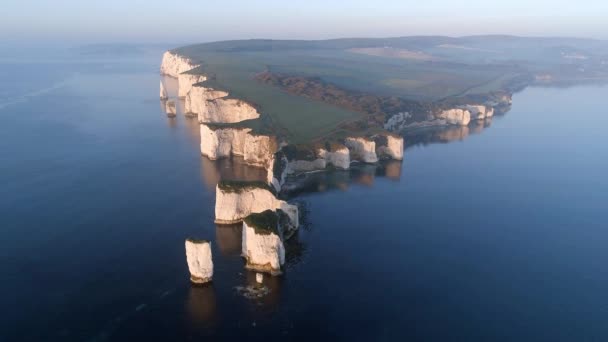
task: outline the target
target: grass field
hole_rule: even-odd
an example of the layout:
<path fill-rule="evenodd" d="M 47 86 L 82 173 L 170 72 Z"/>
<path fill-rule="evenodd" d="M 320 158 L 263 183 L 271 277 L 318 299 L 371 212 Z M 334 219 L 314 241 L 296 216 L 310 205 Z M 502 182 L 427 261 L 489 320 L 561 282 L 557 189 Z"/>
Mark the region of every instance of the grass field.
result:
<path fill-rule="evenodd" d="M 410 100 L 432 102 L 466 95 L 486 93 L 503 89 L 510 80 L 526 72 L 527 68 L 537 70 L 546 65 L 559 65 L 564 41 L 552 39 L 499 36 L 482 36 L 461 38 L 439 37 L 412 37 L 381 39 L 344 39 L 321 41 L 284 41 L 262 40 L 230 41 L 193 45 L 175 49 L 176 53 L 187 56 L 203 63 L 200 72 L 216 77 L 209 84 L 227 90 L 231 96 L 253 103 L 270 122 L 281 129 L 294 142 L 305 142 L 331 132 L 339 123 L 359 118 L 361 114 L 320 101 L 296 95 L 289 94 L 274 86 L 256 81 L 253 77 L 264 71 L 317 79 L 345 90 L 378 96 L 392 96 Z M 566 43 L 597 47 L 599 42 L 585 40 L 566 40 Z"/>

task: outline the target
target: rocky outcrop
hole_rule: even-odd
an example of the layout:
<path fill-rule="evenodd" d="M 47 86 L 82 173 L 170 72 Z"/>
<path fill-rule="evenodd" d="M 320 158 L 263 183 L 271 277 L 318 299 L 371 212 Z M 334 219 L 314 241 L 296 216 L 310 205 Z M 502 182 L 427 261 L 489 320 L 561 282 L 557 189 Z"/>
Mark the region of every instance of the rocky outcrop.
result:
<path fill-rule="evenodd" d="M 281 267 L 285 262 L 285 248 L 283 242 L 283 237 L 277 213 L 268 209 L 267 211 L 250 215 L 244 219 L 243 223 L 242 238 L 242 255 L 246 260 L 246 268 L 260 272 L 269 273 L 273 275 L 277 275 L 281 274 Z"/>
<path fill-rule="evenodd" d="M 350 166 L 350 152 L 348 148 L 342 144 L 338 143 L 326 144 L 329 145 L 324 148 L 321 148 L 319 152 L 320 157 L 324 159 L 328 165 L 332 165 L 339 169 L 348 169 Z"/>
<path fill-rule="evenodd" d="M 245 162 L 251 165 L 263 167 L 270 169 L 272 165 L 274 154 L 277 150 L 277 143 L 274 136 L 259 135 L 252 133 L 251 128 L 239 127 L 228 127 L 221 125 L 200 124 L 201 142 L 201 153 L 205 156 L 213 160 L 226 157 L 233 155 L 242 156 Z"/>
<path fill-rule="evenodd" d="M 366 138 L 362 137 L 348 137 L 345 141 L 345 145 L 349 148 L 350 152 L 350 158 L 353 160 L 357 160 L 366 163 L 374 163 L 378 162 L 378 158 L 376 154 L 376 146 L 375 142 Z"/>
<path fill-rule="evenodd" d="M 471 114 L 468 110 L 460 108 L 453 108 L 451 109 L 443 110 L 439 112 L 436 116 L 438 120 L 444 120 L 447 124 L 456 125 L 460 125 L 464 126 L 468 125 L 471 120 Z"/>
<path fill-rule="evenodd" d="M 191 275 L 190 279 L 194 283 L 200 284 L 210 282 L 213 276 L 213 266 L 210 242 L 206 240 L 188 239 L 185 242 L 186 256 L 189 269 Z"/>
<path fill-rule="evenodd" d="M 494 110 L 492 107 L 484 105 L 465 105 L 464 109 L 469 111 L 470 112 L 470 116 L 472 120 L 482 120 L 486 118 L 492 117 L 494 114 Z"/>
<path fill-rule="evenodd" d="M 282 187 L 285 182 L 288 172 L 288 167 L 289 163 L 287 158 L 283 152 L 280 151 L 275 153 L 271 162 L 272 168 L 267 169 L 267 180 L 268 184 L 272 185 L 274 189 L 277 193 L 280 192 Z"/>
<path fill-rule="evenodd" d="M 250 104 L 242 100 L 231 98 L 218 98 L 206 100 L 197 107 L 200 108 L 198 112 L 196 112 L 199 116 L 199 122 L 210 122 L 233 123 L 240 122 L 245 120 L 256 119 L 260 117 L 260 115 L 256 109 Z M 191 97 L 190 101 L 198 101 Z"/>
<path fill-rule="evenodd" d="M 241 221 L 246 217 L 253 213 L 259 213 L 268 210 L 282 210 L 289 217 L 291 224 L 295 229 L 299 226 L 298 207 L 276 198 L 274 191 L 270 186 L 262 182 L 228 181 L 221 181 L 216 188 L 215 222 L 221 224 L 233 224 Z"/>
<path fill-rule="evenodd" d="M 175 117 L 177 113 L 177 109 L 175 101 L 171 100 L 167 100 L 166 102 L 165 100 L 165 111 L 168 117 Z"/>
<path fill-rule="evenodd" d="M 160 83 L 160 98 L 161 100 L 165 100 L 168 99 L 168 95 L 166 90 L 161 80 Z"/>
<path fill-rule="evenodd" d="M 213 117 L 208 115 L 207 105 L 207 101 L 228 96 L 227 92 L 216 90 L 212 88 L 205 87 L 199 84 L 194 84 L 185 97 L 185 111 L 199 116 L 199 121 L 201 122 L 214 123 L 227 122 L 224 117 Z"/>
<path fill-rule="evenodd" d="M 204 81 L 207 79 L 206 76 L 202 75 L 184 73 L 178 74 L 178 97 L 182 98 L 186 97 L 193 87 L 193 85 Z"/>
<path fill-rule="evenodd" d="M 384 134 L 379 134 L 373 137 L 376 144 L 376 153 L 379 158 L 397 160 L 403 160 L 404 142 L 403 137 L 396 135 L 388 133 L 382 133 Z"/>
<path fill-rule="evenodd" d="M 178 78 L 181 73 L 188 71 L 194 68 L 200 66 L 189 58 L 173 53 L 167 50 L 163 55 L 161 64 L 160 69 L 160 74 Z"/>

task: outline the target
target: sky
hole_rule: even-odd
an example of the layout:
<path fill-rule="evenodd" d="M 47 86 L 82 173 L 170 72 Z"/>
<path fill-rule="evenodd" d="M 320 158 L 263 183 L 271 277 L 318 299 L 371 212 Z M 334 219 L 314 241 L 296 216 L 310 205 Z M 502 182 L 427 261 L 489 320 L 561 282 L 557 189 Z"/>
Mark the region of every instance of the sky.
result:
<path fill-rule="evenodd" d="M 344 37 L 380 37 L 418 35 L 441 35 L 458 36 L 476 34 L 507 34 L 529 36 L 560 36 L 608 39 L 608 0 L 469 0 L 452 1 L 446 0 L 423 0 L 409 1 L 377 0 L 373 1 L 347 0 L 197 0 L 104 0 L 100 1 L 74 0 L 2 0 L 0 26 L 0 41 L 133 42 L 173 42 L 178 43 L 201 42 L 231 39 L 265 38 L 282 39 L 318 39 Z"/>

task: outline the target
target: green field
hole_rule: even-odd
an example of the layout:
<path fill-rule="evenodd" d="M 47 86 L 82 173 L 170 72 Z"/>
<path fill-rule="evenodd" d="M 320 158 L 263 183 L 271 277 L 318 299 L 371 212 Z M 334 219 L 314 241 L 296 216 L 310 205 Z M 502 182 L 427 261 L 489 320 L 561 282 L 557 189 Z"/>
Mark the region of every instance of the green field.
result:
<path fill-rule="evenodd" d="M 360 119 L 365 114 L 302 96 L 290 94 L 272 85 L 262 83 L 254 79 L 257 74 L 267 71 L 273 73 L 314 79 L 354 93 L 397 97 L 413 101 L 436 102 L 467 95 L 488 93 L 505 89 L 510 81 L 526 73 L 559 67 L 564 55 L 564 44 L 577 45 L 567 51 L 585 51 L 584 47 L 601 51 L 602 43 L 588 40 L 566 40 L 507 37 L 499 36 L 481 36 L 460 38 L 438 37 L 412 37 L 381 39 L 344 39 L 321 41 L 284 41 L 262 40 L 230 41 L 192 45 L 172 50 L 202 63 L 202 67 L 196 71 L 213 77 L 207 85 L 227 90 L 231 96 L 247 101 L 257 106 L 264 117 L 263 125 L 271 124 L 294 142 L 305 142 L 333 131 L 342 122 Z M 390 57 L 417 54 L 430 57 L 424 60 Z M 374 55 L 352 52 L 362 48 L 366 51 L 372 51 Z M 383 47 L 390 53 L 382 56 Z"/>

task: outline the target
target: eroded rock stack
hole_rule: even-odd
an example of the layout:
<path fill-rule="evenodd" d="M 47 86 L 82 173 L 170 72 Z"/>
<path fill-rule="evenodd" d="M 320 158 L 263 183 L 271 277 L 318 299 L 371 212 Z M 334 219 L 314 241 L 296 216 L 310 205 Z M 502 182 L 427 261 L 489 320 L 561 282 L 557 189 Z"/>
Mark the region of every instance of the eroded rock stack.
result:
<path fill-rule="evenodd" d="M 190 279 L 193 283 L 202 284 L 210 282 L 213 277 L 213 265 L 211 247 L 210 242 L 206 240 L 199 240 L 190 238 L 185 241 L 186 256 L 190 275 Z"/>

